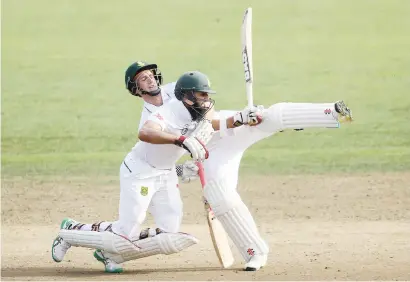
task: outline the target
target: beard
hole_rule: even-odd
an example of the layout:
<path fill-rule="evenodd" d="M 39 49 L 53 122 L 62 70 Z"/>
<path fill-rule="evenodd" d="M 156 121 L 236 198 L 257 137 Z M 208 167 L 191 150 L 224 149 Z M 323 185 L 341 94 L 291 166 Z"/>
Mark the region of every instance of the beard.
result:
<path fill-rule="evenodd" d="M 200 102 L 196 101 L 191 105 L 188 104 L 184 102 L 185 107 L 187 108 L 191 116 L 193 121 L 197 121 L 203 119 L 207 114 L 209 112 L 213 110 L 214 102 L 214 100 L 210 99 L 209 100 L 199 103 Z M 204 105 L 205 103 L 209 103 L 209 105 Z"/>

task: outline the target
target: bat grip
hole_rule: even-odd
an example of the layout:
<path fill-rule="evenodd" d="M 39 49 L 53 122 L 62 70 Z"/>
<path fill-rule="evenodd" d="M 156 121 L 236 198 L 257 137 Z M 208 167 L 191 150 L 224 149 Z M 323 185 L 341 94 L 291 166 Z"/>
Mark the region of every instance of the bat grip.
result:
<path fill-rule="evenodd" d="M 202 188 L 204 188 L 206 183 L 205 181 L 205 177 L 203 165 L 201 162 L 196 162 L 196 166 L 197 164 L 199 171 L 198 169 L 198 174 L 200 178 L 200 183 L 201 181 Z"/>
<path fill-rule="evenodd" d="M 200 180 L 202 187 L 203 190 L 204 188 L 206 183 L 205 181 L 205 177 L 203 165 L 201 162 L 196 162 L 196 164 L 199 170 L 198 171 L 198 175 L 199 173 Z M 205 204 L 205 206 L 208 212 L 212 212 L 213 213 L 212 209 L 204 196 L 203 195 L 203 200 Z"/>

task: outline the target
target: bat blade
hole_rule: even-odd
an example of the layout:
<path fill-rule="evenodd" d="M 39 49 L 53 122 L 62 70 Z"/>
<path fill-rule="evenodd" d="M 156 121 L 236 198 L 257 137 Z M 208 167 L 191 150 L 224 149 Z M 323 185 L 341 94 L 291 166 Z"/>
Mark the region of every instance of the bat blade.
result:
<path fill-rule="evenodd" d="M 244 68 L 244 72 L 246 88 L 246 92 L 248 104 L 249 107 L 253 106 L 253 69 L 252 46 L 252 9 L 250 6 L 245 12 L 241 28 L 241 34 L 242 56 L 242 60 Z"/>
<path fill-rule="evenodd" d="M 222 225 L 219 220 L 215 216 L 215 215 L 206 199 L 204 197 L 204 205 L 205 211 L 207 215 L 207 221 L 211 237 L 216 254 L 221 265 L 225 268 L 229 268 L 234 262 L 234 258 L 232 252 L 230 248 L 229 241 L 225 231 Z M 202 163 L 198 162 L 197 165 L 199 169 L 199 174 L 201 183 L 203 189 L 205 186 L 205 178 L 204 171 Z"/>
<path fill-rule="evenodd" d="M 206 205 L 205 207 L 208 213 L 207 218 L 208 224 L 214 248 L 220 263 L 224 268 L 229 268 L 234 263 L 234 259 L 229 244 L 228 238 L 223 227 L 220 222 L 215 216 L 212 210 L 208 209 Z"/>

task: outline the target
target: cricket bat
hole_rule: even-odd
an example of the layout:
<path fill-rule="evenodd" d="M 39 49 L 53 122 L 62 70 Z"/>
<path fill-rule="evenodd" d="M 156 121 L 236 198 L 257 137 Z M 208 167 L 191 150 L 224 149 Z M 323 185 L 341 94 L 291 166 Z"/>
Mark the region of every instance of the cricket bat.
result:
<path fill-rule="evenodd" d="M 215 216 L 215 215 L 206 199 L 204 197 L 204 205 L 207 217 L 207 221 L 209 228 L 210 233 L 215 251 L 221 265 L 225 268 L 229 268 L 234 262 L 233 254 L 230 248 L 228 238 L 224 229 L 222 225 L 219 220 Z M 200 179 L 202 187 L 203 189 L 205 186 L 205 179 L 204 170 L 203 166 L 201 162 L 197 162 L 198 172 Z"/>
<path fill-rule="evenodd" d="M 246 89 L 247 101 L 249 107 L 253 106 L 253 70 L 252 47 L 252 8 L 250 7 L 246 9 L 243 19 L 241 31 L 242 55 L 244 70 Z"/>

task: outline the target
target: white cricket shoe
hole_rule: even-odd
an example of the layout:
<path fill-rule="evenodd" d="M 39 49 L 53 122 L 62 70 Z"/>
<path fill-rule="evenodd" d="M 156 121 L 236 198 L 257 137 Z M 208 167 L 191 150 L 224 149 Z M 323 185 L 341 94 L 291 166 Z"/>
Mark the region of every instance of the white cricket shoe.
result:
<path fill-rule="evenodd" d="M 61 262 L 63 259 L 68 250 L 71 246 L 69 243 L 65 242 L 63 238 L 59 236 L 58 236 L 54 239 L 52 247 L 52 257 L 55 262 Z M 62 222 L 60 226 L 60 229 L 69 229 L 74 225 L 78 223 L 74 220 L 69 218 L 65 218 Z"/>
<path fill-rule="evenodd" d="M 106 257 L 104 254 L 104 251 L 97 249 L 94 253 L 94 257 L 100 262 L 104 264 L 105 268 L 105 272 L 110 273 L 122 273 L 123 271 L 123 270 L 122 266 L 111 259 Z"/>
<path fill-rule="evenodd" d="M 245 266 L 244 270 L 247 271 L 256 271 L 265 266 L 267 262 L 267 255 L 261 255 L 255 254 Z"/>

